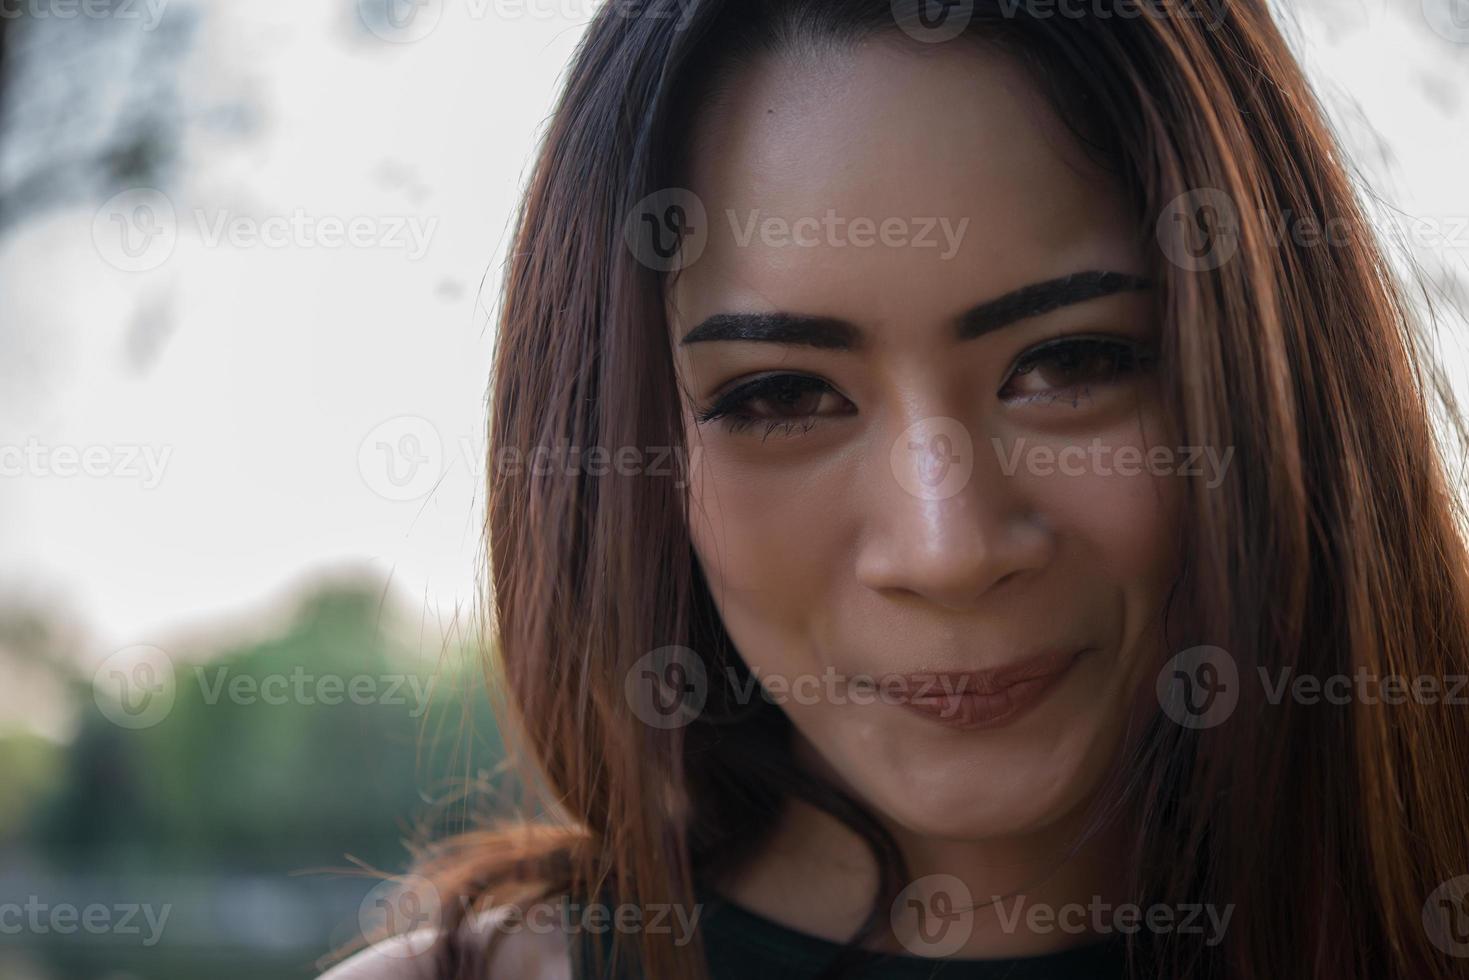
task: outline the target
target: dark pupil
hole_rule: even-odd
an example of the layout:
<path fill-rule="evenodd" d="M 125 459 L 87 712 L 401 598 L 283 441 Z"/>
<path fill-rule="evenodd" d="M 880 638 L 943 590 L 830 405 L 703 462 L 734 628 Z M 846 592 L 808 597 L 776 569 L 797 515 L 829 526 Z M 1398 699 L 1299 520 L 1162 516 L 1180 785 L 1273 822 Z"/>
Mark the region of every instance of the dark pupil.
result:
<path fill-rule="evenodd" d="M 1082 381 L 1107 381 L 1120 370 L 1125 370 L 1125 356 L 1116 345 L 1095 343 L 1075 343 L 1048 352 L 1038 365 L 1041 374 L 1048 385 L 1062 387 Z"/>
<path fill-rule="evenodd" d="M 773 414 L 801 417 L 815 414 L 820 404 L 821 390 L 802 383 L 795 379 L 777 382 L 774 388 L 767 393 L 764 400 L 773 408 Z"/>

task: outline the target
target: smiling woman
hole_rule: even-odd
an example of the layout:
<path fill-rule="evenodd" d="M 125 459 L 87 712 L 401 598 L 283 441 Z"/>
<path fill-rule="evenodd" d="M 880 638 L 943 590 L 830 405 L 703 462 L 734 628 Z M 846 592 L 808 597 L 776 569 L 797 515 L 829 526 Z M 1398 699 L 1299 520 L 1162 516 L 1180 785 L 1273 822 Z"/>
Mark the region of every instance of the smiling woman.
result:
<path fill-rule="evenodd" d="M 1054 17 L 1020 4 L 831 0 L 699 0 L 673 20 L 640 3 L 605 5 L 584 39 L 530 185 L 510 266 L 494 374 L 490 451 L 524 458 L 565 442 L 611 454 L 673 446 L 678 473 L 491 468 L 488 525 L 502 713 L 547 815 L 441 841 L 405 890 L 425 931 L 378 942 L 333 977 L 922 977 L 1035 977 L 1451 978 L 1469 954 L 1469 805 L 1458 769 L 1469 731 L 1464 709 L 1438 698 L 1317 700 L 1260 679 L 1356 675 L 1452 678 L 1469 638 L 1463 544 L 1437 449 L 1411 321 L 1371 239 L 1288 241 L 1270 235 L 1270 215 L 1305 214 L 1363 224 L 1333 143 L 1263 4 L 1096 4 L 1082 16 Z"/>

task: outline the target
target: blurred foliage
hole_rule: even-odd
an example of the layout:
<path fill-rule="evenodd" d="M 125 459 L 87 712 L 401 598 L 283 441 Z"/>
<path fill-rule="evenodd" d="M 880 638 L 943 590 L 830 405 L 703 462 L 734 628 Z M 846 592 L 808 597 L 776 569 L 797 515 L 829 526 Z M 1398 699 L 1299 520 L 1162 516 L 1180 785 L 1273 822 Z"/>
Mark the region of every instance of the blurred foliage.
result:
<path fill-rule="evenodd" d="M 53 795 L 59 788 L 65 760 L 63 747 L 37 735 L 17 734 L 0 740 L 0 787 L 6 788 L 0 794 L 0 843 L 4 842 L 6 829 L 23 825 L 35 801 Z"/>
<path fill-rule="evenodd" d="M 493 766 L 503 754 L 477 670 L 462 670 L 474 657 L 452 649 L 435 665 L 403 648 L 379 593 L 368 584 L 327 584 L 303 598 L 286 628 L 262 640 L 175 660 L 175 701 L 164 720 L 135 731 L 111 723 L 95 705 L 90 678 L 76 678 L 71 689 L 82 722 L 71 745 L 61 747 L 30 735 L 0 740 L 0 784 L 12 789 L 0 804 L 0 828 L 20 826 L 34 854 L 61 868 L 105 868 L 120 873 L 190 869 L 270 871 L 341 865 L 348 854 L 384 868 L 402 868 L 408 856 L 403 844 L 418 820 L 427 819 L 450 783 L 435 775 L 463 765 L 466 750 L 476 769 Z M 277 678 L 267 700 L 262 681 Z"/>

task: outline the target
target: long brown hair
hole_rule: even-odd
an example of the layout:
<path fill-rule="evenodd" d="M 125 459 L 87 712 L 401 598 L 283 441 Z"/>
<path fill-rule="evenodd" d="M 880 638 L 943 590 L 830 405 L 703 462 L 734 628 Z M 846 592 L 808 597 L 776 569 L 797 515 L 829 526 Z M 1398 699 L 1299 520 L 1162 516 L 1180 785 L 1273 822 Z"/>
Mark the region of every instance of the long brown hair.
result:
<path fill-rule="evenodd" d="M 493 667 L 502 723 L 518 760 L 544 792 L 545 813 L 533 821 L 473 831 L 435 845 L 420 866 L 453 901 L 437 961 L 442 977 L 470 976 L 484 960 L 452 931 L 468 910 L 563 895 L 602 896 L 641 906 L 693 902 L 695 880 L 740 862 L 771 828 L 785 798 L 804 798 L 863 834 L 881 870 L 881 887 L 854 947 L 877 932 L 906 873 L 895 841 L 860 803 L 797 769 L 788 752 L 790 724 L 774 704 L 737 705 L 726 668 L 743 670 L 712 605 L 687 535 L 685 473 L 604 476 L 584 467 L 504 465 L 547 447 L 670 447 L 677 463 L 684 434 L 664 311 L 665 276 L 640 263 L 623 239 L 627 220 L 647 194 L 681 185 L 692 115 L 753 56 L 805 43 L 852 42 L 919 24 L 919 0 L 705 0 L 635 3 L 605 3 L 582 40 L 534 167 L 507 267 L 492 384 L 487 533 L 493 592 Z M 1184 563 L 1169 621 L 1171 641 L 1224 647 L 1244 674 L 1289 667 L 1304 674 L 1449 675 L 1463 672 L 1469 625 L 1461 528 L 1431 422 L 1432 370 L 1421 361 L 1409 309 L 1373 239 L 1323 115 L 1262 0 L 1094 3 L 1084 16 L 1033 16 L 1027 3 L 976 0 L 963 34 L 1019 57 L 1131 202 L 1160 305 L 1162 374 L 1171 414 L 1186 444 L 1233 448 L 1236 460 L 1217 489 L 1193 481 L 1180 528 Z M 1230 722 L 1203 730 L 1172 724 L 1160 713 L 1129 741 L 1111 789 L 1141 819 L 1131 843 L 1132 892 L 1139 900 L 1236 906 L 1219 948 L 1157 934 L 1131 960 L 1137 976 L 1354 979 L 1463 977 L 1464 965 L 1437 949 L 1423 923 L 1424 903 L 1441 883 L 1469 872 L 1469 726 L 1461 709 L 1441 704 L 1267 704 L 1258 685 L 1244 684 Z M 624 694 L 627 674 L 645 654 L 674 644 L 696 652 L 707 666 L 709 704 L 686 726 L 645 725 Z M 647 932 L 615 952 L 651 980 L 703 976 L 701 948 Z M 1215 206 L 1209 249 L 1171 256 L 1166 216 L 1203 197 Z M 1345 240 L 1280 239 L 1280 215 L 1353 228 Z"/>

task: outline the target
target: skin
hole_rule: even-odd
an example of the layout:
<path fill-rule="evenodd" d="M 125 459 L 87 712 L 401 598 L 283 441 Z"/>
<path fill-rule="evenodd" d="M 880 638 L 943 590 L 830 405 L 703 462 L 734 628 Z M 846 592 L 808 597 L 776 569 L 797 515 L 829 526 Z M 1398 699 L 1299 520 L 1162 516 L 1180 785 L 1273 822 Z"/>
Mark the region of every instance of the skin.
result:
<path fill-rule="evenodd" d="M 1076 303 L 961 341 L 954 326 L 962 312 L 1023 287 L 1090 270 L 1142 275 L 1145 267 L 1120 191 L 1086 159 L 1024 71 L 996 51 L 957 43 L 924 47 L 895 39 L 819 55 L 774 56 L 745 69 L 715 109 L 701 118 L 689 186 L 708 210 L 708 243 L 668 291 L 669 336 L 685 397 L 689 444 L 701 453 L 691 484 L 690 533 L 729 634 L 761 683 L 811 678 L 1001 667 L 1047 651 L 1085 651 L 1038 701 L 1006 725 L 961 731 L 891 703 L 861 704 L 831 693 L 784 700 L 804 763 L 866 803 L 899 839 L 914 876 L 954 875 L 978 900 L 1015 893 L 1053 905 L 1115 894 L 1119 826 L 1067 854 L 1120 743 L 1139 682 L 1148 689 L 1161 661 L 1160 615 L 1172 574 L 1181 477 L 1088 464 L 1067 475 L 1041 464 L 1004 468 L 1015 448 L 1171 446 L 1153 372 L 1038 367 L 1011 383 L 1016 360 L 1042 342 L 1071 335 L 1111 335 L 1142 346 L 1157 342 L 1149 291 L 1129 291 Z M 865 848 L 834 820 L 804 805 L 792 805 L 769 845 L 723 887 L 734 901 L 800 930 L 841 942 L 861 923 L 876 878 Z M 840 217 L 969 219 L 957 250 L 878 243 L 865 248 L 806 224 L 803 245 L 758 234 L 742 244 L 731 229 L 758 217 L 820 217 L 832 208 Z M 861 333 L 854 351 L 742 340 L 682 342 L 694 328 L 716 314 L 777 312 L 842 319 Z M 944 497 L 922 491 L 924 428 L 913 453 L 910 427 L 948 418 L 970 438 L 972 472 Z M 753 421 L 743 432 L 697 416 L 742 381 L 776 372 L 821 378 L 829 391 L 757 399 L 742 408 Z M 958 956 L 1031 955 L 1088 940 L 1071 933 L 1006 930 L 982 910 Z"/>
<path fill-rule="evenodd" d="M 497 930 L 505 930 L 492 950 L 487 967 L 488 977 L 522 980 L 573 980 L 566 936 L 559 933 L 507 927 L 508 910 L 503 906 L 475 918 L 467 935 L 494 936 Z M 377 942 L 323 974 L 318 980 L 434 980 L 435 972 L 428 951 L 434 937 L 426 931 Z"/>

